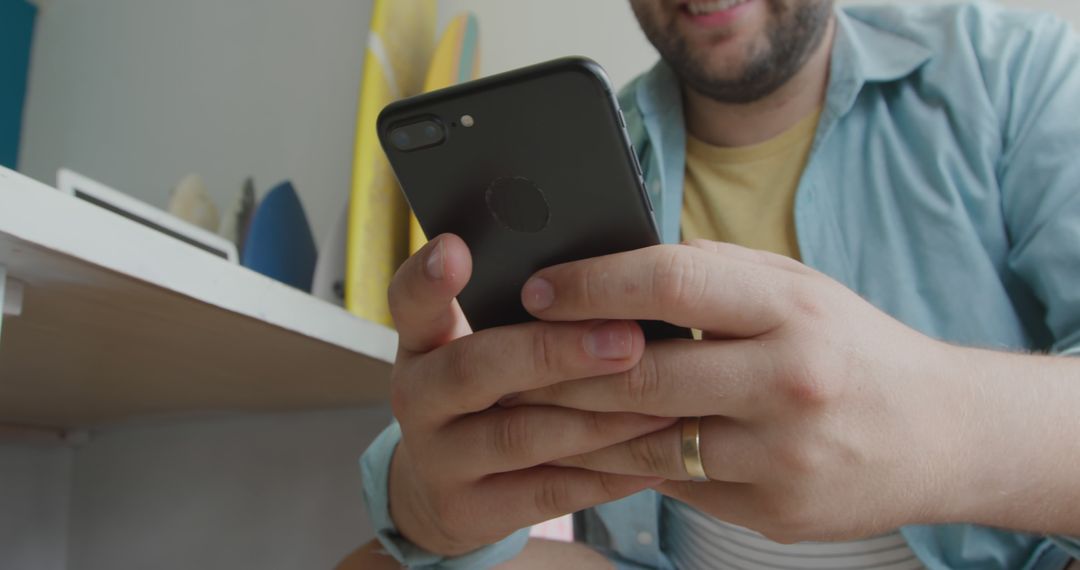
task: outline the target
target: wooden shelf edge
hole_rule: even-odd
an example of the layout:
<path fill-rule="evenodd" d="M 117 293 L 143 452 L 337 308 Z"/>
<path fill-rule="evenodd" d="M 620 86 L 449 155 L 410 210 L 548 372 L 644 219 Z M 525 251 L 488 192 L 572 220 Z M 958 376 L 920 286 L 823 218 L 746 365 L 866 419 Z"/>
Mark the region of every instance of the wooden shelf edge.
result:
<path fill-rule="evenodd" d="M 182 243 L 127 219 L 60 193 L 53 188 L 0 166 L 0 231 L 26 243 L 98 266 L 145 283 L 389 363 L 393 362 L 397 347 L 397 334 L 389 328 L 360 319 L 344 310 L 259 274 Z"/>

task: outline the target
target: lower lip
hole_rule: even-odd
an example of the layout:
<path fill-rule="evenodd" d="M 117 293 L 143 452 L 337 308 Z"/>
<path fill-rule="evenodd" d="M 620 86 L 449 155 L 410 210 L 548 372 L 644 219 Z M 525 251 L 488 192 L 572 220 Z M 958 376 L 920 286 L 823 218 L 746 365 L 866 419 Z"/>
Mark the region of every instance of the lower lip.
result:
<path fill-rule="evenodd" d="M 692 15 L 684 5 L 682 12 L 684 16 L 696 25 L 704 27 L 712 27 L 725 26 L 730 24 L 736 20 L 756 1 L 752 0 L 733 7 L 726 10 L 699 15 Z"/>

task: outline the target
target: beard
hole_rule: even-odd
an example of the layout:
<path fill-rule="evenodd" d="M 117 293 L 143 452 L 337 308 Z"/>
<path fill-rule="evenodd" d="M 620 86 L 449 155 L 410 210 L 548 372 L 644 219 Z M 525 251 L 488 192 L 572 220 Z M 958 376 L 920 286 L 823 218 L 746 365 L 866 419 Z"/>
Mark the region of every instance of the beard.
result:
<path fill-rule="evenodd" d="M 694 53 L 685 37 L 680 33 L 675 18 L 665 27 L 634 2 L 634 8 L 644 33 L 663 58 L 685 84 L 707 97 L 727 104 L 745 104 L 760 100 L 775 92 L 799 71 L 825 38 L 832 14 L 833 0 L 766 0 L 770 17 L 763 37 L 748 47 L 742 68 L 733 78 L 728 70 L 713 70 L 708 66 L 708 53 Z"/>

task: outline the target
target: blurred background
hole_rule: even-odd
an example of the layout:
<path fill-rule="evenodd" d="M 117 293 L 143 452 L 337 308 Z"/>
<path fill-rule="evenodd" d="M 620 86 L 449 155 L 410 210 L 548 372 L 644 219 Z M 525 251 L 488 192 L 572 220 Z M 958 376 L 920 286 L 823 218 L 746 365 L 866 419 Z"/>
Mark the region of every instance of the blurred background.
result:
<path fill-rule="evenodd" d="M 170 188 L 190 172 L 199 172 L 218 206 L 227 204 L 248 175 L 265 185 L 285 178 L 294 181 L 317 237 L 325 234 L 343 205 L 350 182 L 357 98 L 371 8 L 371 0 L 41 0 L 33 37 L 18 163 L 19 171 L 51 184 L 59 167 L 67 167 L 164 208 Z M 480 72 L 489 74 L 567 54 L 586 54 L 601 63 L 618 86 L 651 65 L 657 56 L 640 32 L 626 0 L 572 1 L 440 0 L 438 29 L 462 9 L 474 12 L 480 23 Z M 1080 4 L 1066 0 L 1010 0 L 1007 5 L 1052 11 L 1080 23 Z M 26 1 L 4 0 L 5 6 Z"/>
<path fill-rule="evenodd" d="M 54 186 L 58 168 L 69 168 L 159 208 L 168 207 L 172 190 L 187 176 L 197 172 L 210 199 L 224 212 L 251 177 L 257 199 L 273 184 L 287 179 L 295 187 L 316 242 L 323 243 L 345 207 L 352 181 L 358 97 L 373 1 L 361 0 L 0 0 L 0 164 Z M 0 568 L 16 570 L 108 570 L 128 568 L 328 568 L 372 535 L 361 502 L 357 457 L 390 418 L 386 406 L 332 411 L 148 420 L 98 427 L 82 445 L 57 446 L 0 445 Z M 639 31 L 626 0 L 439 0 L 437 30 L 443 30 L 454 15 L 470 10 L 478 19 L 480 76 L 564 55 L 583 54 L 602 63 L 618 87 L 652 65 L 657 55 Z M 1055 13 L 1080 25 L 1080 4 L 1069 0 L 1010 0 L 1003 4 Z"/>

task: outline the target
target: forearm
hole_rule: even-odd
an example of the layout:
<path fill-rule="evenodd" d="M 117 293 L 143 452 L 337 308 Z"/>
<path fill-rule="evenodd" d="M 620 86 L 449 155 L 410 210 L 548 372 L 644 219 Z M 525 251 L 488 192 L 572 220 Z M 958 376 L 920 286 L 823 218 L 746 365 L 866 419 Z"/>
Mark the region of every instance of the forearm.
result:
<path fill-rule="evenodd" d="M 966 440 L 959 460 L 969 459 L 970 468 L 967 479 L 958 483 L 964 489 L 956 506 L 964 521 L 1037 533 L 1080 536 L 1080 359 L 1039 355 L 1017 354 L 971 349 L 956 349 L 956 366 L 952 371 L 963 375 L 966 398 L 958 404 L 965 412 L 958 429 Z"/>

